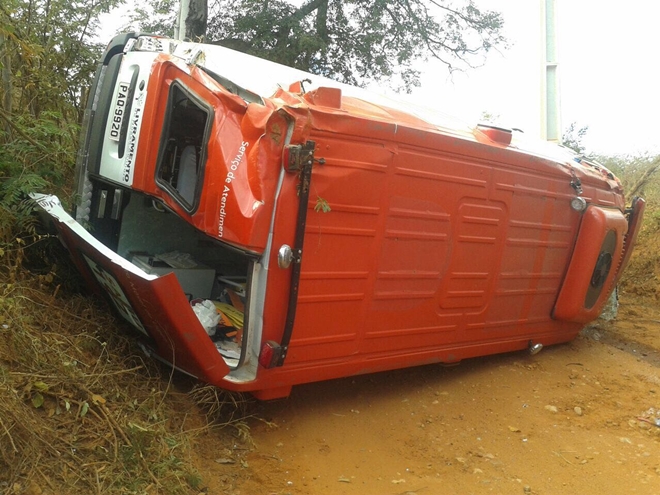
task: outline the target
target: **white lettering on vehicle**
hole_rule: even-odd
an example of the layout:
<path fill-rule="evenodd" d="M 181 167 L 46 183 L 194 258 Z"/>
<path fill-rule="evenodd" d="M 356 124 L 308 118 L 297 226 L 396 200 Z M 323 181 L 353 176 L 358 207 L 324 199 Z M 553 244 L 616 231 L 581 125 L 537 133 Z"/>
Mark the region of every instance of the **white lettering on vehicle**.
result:
<path fill-rule="evenodd" d="M 242 161 L 249 143 L 248 141 L 242 142 L 234 159 L 230 163 L 229 170 L 226 176 L 223 191 L 221 195 L 218 226 L 218 237 L 221 238 L 224 236 L 224 226 L 226 214 L 227 214 L 226 207 L 228 197 L 231 192 L 231 184 L 235 177 L 234 171 L 235 173 L 237 171 Z"/>
<path fill-rule="evenodd" d="M 128 184 L 131 182 L 131 171 L 135 162 L 135 155 L 137 147 L 138 133 L 140 126 L 140 117 L 142 114 L 142 107 L 137 106 L 129 124 L 128 135 L 126 138 L 126 157 L 124 160 L 124 168 L 121 179 Z M 143 97 L 143 94 L 138 100 Z"/>
<path fill-rule="evenodd" d="M 45 210 L 50 212 L 54 207 L 61 206 L 54 196 L 43 196 L 36 199 L 39 206 Z"/>
<path fill-rule="evenodd" d="M 148 334 L 146 330 L 119 284 L 112 274 L 107 271 L 90 258 L 83 254 L 85 260 L 89 266 L 94 276 L 98 282 L 108 294 L 119 313 L 138 330 L 147 336 Z"/>
<path fill-rule="evenodd" d="M 131 182 L 131 173 L 135 160 L 137 145 L 142 109 L 142 105 L 137 105 L 129 124 L 124 165 L 121 178 L 125 183 L 130 184 Z M 141 103 L 144 97 L 144 93 L 136 99 L 136 102 Z"/>

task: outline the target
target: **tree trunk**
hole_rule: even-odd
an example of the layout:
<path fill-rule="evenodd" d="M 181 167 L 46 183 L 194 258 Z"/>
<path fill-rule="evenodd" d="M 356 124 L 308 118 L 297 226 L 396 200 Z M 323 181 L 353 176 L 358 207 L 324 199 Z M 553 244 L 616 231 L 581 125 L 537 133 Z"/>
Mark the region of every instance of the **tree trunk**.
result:
<path fill-rule="evenodd" d="M 1 92 L 2 98 L 1 100 L 2 110 L 5 115 L 11 115 L 12 111 L 13 96 L 11 74 L 11 57 L 6 36 L 0 32 L 0 59 L 2 67 L 1 74 Z M 8 122 L 4 122 L 5 131 L 8 135 L 11 131 L 11 128 Z"/>
<path fill-rule="evenodd" d="M 203 41 L 206 34 L 208 15 L 208 7 L 207 0 L 181 0 L 179 15 L 179 21 L 177 33 L 177 38 L 182 40 Z"/>

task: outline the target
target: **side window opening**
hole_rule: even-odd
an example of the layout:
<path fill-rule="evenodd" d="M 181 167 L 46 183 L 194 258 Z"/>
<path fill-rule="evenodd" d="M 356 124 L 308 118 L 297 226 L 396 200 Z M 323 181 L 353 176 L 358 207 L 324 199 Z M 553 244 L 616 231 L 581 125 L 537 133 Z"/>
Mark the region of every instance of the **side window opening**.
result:
<path fill-rule="evenodd" d="M 211 125 L 212 110 L 179 84 L 173 82 L 171 86 L 165 123 L 161 140 L 161 148 L 157 173 L 157 183 L 171 194 L 186 210 L 191 211 L 195 209 L 204 168 L 209 129 Z"/>

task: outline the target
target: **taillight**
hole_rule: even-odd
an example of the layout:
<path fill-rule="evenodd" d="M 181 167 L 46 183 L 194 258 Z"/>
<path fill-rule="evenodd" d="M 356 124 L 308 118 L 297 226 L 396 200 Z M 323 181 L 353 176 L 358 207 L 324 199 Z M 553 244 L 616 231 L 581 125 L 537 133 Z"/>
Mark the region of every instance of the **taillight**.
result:
<path fill-rule="evenodd" d="M 267 369 L 269 369 L 277 366 L 281 358 L 283 349 L 280 345 L 273 341 L 267 341 L 262 346 L 258 361 L 261 366 Z"/>

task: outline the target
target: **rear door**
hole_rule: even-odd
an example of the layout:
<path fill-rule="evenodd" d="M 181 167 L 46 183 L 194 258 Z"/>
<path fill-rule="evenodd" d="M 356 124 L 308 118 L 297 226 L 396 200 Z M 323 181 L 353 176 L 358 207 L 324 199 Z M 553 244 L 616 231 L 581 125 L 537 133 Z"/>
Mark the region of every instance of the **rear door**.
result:
<path fill-rule="evenodd" d="M 33 198 L 50 217 L 58 231 L 60 238 L 70 252 L 74 262 L 92 287 L 109 299 L 119 314 L 138 331 L 148 346 L 162 359 L 179 369 L 208 382 L 216 383 L 229 373 L 229 369 L 194 313 L 174 273 L 158 277 L 144 272 L 99 242 L 63 209 L 57 197 L 33 193 Z"/>

